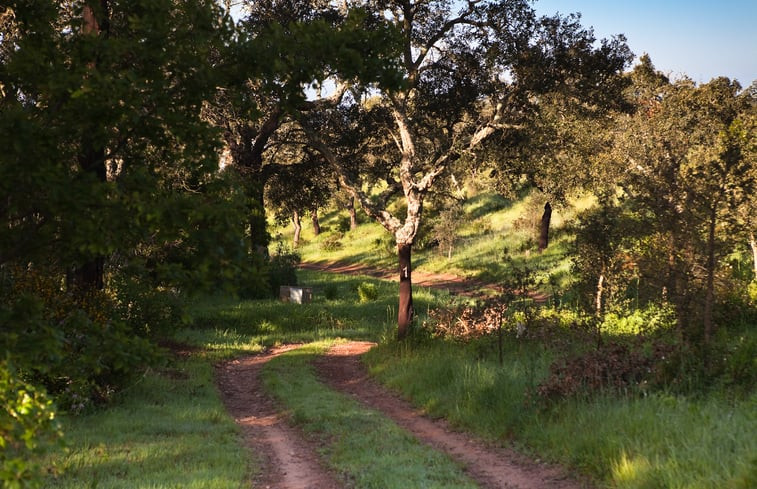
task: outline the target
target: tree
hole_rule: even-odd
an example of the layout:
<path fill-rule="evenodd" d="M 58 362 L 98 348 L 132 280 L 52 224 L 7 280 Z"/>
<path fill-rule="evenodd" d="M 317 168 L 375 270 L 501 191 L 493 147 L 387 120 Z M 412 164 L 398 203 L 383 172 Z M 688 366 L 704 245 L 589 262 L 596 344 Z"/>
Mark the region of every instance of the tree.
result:
<path fill-rule="evenodd" d="M 342 186 L 352 193 L 367 214 L 379 222 L 393 235 L 397 245 L 400 281 L 398 320 L 398 338 L 405 337 L 413 318 L 411 253 L 414 241 L 421 225 L 424 201 L 441 177 L 457 162 L 476 152 L 493 135 L 507 135 L 522 128 L 535 108 L 534 95 L 559 91 L 581 99 L 589 92 L 600 100 L 629 60 L 629 53 L 622 38 L 604 42 L 595 49 L 592 31 L 581 28 L 577 17 L 537 18 L 527 1 L 473 1 L 465 3 L 455 13 L 456 4 L 446 0 L 402 0 L 375 5 L 366 1 L 368 7 L 380 9 L 401 34 L 402 43 L 398 62 L 405 82 L 400 89 L 371 88 L 369 97 L 361 96 L 370 87 L 357 87 L 349 80 L 337 79 L 336 102 L 317 117 L 302 117 L 301 123 L 311 145 L 320 151 L 339 174 Z M 388 204 L 396 197 L 400 198 L 402 216 L 395 215 Z M 366 190 L 365 184 L 373 184 L 375 195 Z"/>
<path fill-rule="evenodd" d="M 236 214 L 236 200 L 217 173 L 218 133 L 200 118 L 200 104 L 216 90 L 215 70 L 208 62 L 209 51 L 226 42 L 227 30 L 213 1 L 156 0 L 151 2 L 110 0 L 94 2 L 13 1 L 4 5 L 2 64 L 0 70 L 0 204 L 0 352 L 23 376 L 47 387 L 62 407 L 70 405 L 70 394 L 101 401 L 152 360 L 150 340 L 178 321 L 172 306 L 176 291 L 184 291 L 238 268 L 238 239 L 224 220 Z"/>
<path fill-rule="evenodd" d="M 279 171 L 270 178 L 266 191 L 266 198 L 271 204 L 279 221 L 284 222 L 291 217 L 295 230 L 293 241 L 293 247 L 298 248 L 301 229 L 300 219 L 306 209 L 315 214 L 317 209 L 325 206 L 331 195 L 334 179 L 329 169 L 318 155 L 311 151 L 306 151 L 301 154 L 293 155 L 288 158 L 291 163 L 287 165 L 281 165 Z"/>
<path fill-rule="evenodd" d="M 238 25 L 236 48 L 221 55 L 237 61 L 229 67 L 229 81 L 205 108 L 206 117 L 222 129 L 225 143 L 229 150 L 232 164 L 241 176 L 248 201 L 250 249 L 264 253 L 271 239 L 266 231 L 264 194 L 268 181 L 282 169 L 282 164 L 270 155 L 277 133 L 291 117 L 311 107 L 307 102 L 305 88 L 317 86 L 330 73 L 335 71 L 346 77 L 360 77 L 367 81 L 382 79 L 390 86 L 396 83 L 392 62 L 384 52 L 392 49 L 391 32 L 377 24 L 374 29 L 364 29 L 365 12 L 335 7 L 327 2 L 312 2 L 308 0 L 282 2 L 266 1 L 245 2 L 248 14 Z"/>
<path fill-rule="evenodd" d="M 676 308 L 679 332 L 691 342 L 702 347 L 704 359 L 714 331 L 713 310 L 715 299 L 715 281 L 720 259 L 730 239 L 726 228 L 733 222 L 734 210 L 751 192 L 754 185 L 753 162 L 747 155 L 755 134 L 748 129 L 749 102 L 737 83 L 721 77 L 699 87 L 686 78 L 671 84 L 656 72 L 647 57 L 631 76 L 636 80 L 632 92 L 636 110 L 632 115 L 620 116 L 612 155 L 624 170 L 624 177 L 620 182 L 627 195 L 643 214 L 649 215 L 648 223 L 665 244 L 667 267 L 664 276 L 664 292 Z"/>

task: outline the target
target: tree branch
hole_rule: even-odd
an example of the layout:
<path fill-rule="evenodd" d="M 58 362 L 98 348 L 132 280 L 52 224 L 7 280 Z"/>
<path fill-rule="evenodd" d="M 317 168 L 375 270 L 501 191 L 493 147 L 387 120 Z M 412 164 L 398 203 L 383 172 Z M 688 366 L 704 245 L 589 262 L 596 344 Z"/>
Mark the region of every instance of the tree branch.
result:
<path fill-rule="evenodd" d="M 397 230 L 401 228 L 401 222 L 389 212 L 376 206 L 365 192 L 363 192 L 358 183 L 351 180 L 341 164 L 338 157 L 316 134 L 312 129 L 303 123 L 302 127 L 308 139 L 310 146 L 320 153 L 336 172 L 338 176 L 340 184 L 359 202 L 362 208 L 368 215 L 382 224 L 382 226 L 394 235 Z"/>

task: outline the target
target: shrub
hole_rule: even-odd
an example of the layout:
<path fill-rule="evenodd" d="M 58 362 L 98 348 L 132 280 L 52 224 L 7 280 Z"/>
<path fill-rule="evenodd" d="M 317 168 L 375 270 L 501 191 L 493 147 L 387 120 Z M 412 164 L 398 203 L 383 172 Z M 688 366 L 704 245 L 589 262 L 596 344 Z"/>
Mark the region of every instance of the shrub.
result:
<path fill-rule="evenodd" d="M 61 408 L 77 412 L 91 405 L 108 401 L 115 392 L 157 359 L 157 349 L 143 336 L 144 328 L 136 328 L 118 317 L 118 305 L 108 293 L 101 291 L 73 294 L 62 289 L 53 271 L 34 269 L 17 269 L 14 274 L 11 288 L 4 290 L 0 304 L 0 349 L 26 379 L 45 388 Z"/>
<path fill-rule="evenodd" d="M 324 292 L 324 297 L 328 300 L 336 300 L 339 296 L 339 289 L 337 285 L 335 284 L 329 284 L 325 287 Z"/>
<path fill-rule="evenodd" d="M 342 233 L 346 233 L 350 231 L 351 229 L 351 221 L 349 216 L 341 216 L 338 218 L 337 225 L 337 230 Z"/>
<path fill-rule="evenodd" d="M 378 290 L 375 284 L 364 282 L 359 284 L 357 290 L 360 303 L 370 302 L 374 301 L 378 299 Z"/>
<path fill-rule="evenodd" d="M 116 316 L 122 319 L 134 333 L 142 337 L 157 338 L 163 338 L 168 336 L 178 328 L 181 324 L 186 322 L 184 315 L 186 300 L 177 290 L 147 285 L 135 280 L 121 279 L 114 282 L 115 308 Z"/>
<path fill-rule="evenodd" d="M 344 245 L 340 242 L 344 235 L 342 233 L 334 233 L 329 235 L 322 241 L 320 246 L 322 250 L 329 252 L 340 250 Z"/>
<path fill-rule="evenodd" d="M 750 282 L 747 288 L 747 292 L 749 300 L 751 304 L 757 306 L 757 280 L 753 280 L 755 281 Z"/>
<path fill-rule="evenodd" d="M 268 272 L 270 292 L 273 297 L 277 297 L 281 285 L 298 285 L 296 271 L 301 259 L 298 253 L 286 249 L 280 244 L 278 245 L 277 252 L 270 257 L 268 268 Z"/>
<path fill-rule="evenodd" d="M 52 402 L 43 391 L 39 390 L 19 379 L 14 369 L 6 363 L 0 363 L 0 403 L 3 407 L 0 411 L 0 483 L 7 488 L 15 488 L 38 487 L 45 472 L 37 461 L 43 455 L 62 444 L 62 433 L 53 408 Z"/>

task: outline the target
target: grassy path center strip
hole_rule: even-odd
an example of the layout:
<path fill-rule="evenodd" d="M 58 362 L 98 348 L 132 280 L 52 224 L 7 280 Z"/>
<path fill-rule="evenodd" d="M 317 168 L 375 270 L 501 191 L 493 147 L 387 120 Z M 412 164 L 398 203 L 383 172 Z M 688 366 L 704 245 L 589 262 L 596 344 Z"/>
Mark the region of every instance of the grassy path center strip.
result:
<path fill-rule="evenodd" d="M 286 407 L 294 421 L 321 444 L 321 453 L 334 471 L 356 488 L 416 487 L 435 488 L 470 488 L 477 487 L 449 457 L 420 443 L 405 431 L 377 411 L 369 409 L 348 397 L 330 389 L 317 379 L 311 362 L 332 344 L 322 342 L 308 345 L 274 358 L 265 365 L 262 375 L 265 388 Z"/>

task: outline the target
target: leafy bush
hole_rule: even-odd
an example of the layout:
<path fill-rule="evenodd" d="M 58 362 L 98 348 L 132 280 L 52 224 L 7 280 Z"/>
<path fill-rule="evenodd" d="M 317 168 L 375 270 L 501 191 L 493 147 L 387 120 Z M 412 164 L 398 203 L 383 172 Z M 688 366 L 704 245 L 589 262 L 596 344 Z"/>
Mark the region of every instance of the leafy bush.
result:
<path fill-rule="evenodd" d="M 115 312 L 118 317 L 125 321 L 132 331 L 141 337 L 161 338 L 169 335 L 185 322 L 184 311 L 187 299 L 176 290 L 159 287 L 148 286 L 136 280 L 120 279 L 114 284 L 115 306 Z"/>
<path fill-rule="evenodd" d="M 359 283 L 357 290 L 360 302 L 362 303 L 374 301 L 378 299 L 378 290 L 375 284 L 367 282 Z"/>
<path fill-rule="evenodd" d="M 671 305 L 660 305 L 651 303 L 644 307 L 630 312 L 625 311 L 617 312 L 610 312 L 604 315 L 601 327 L 601 331 L 613 334 L 624 334 L 635 335 L 660 331 L 669 330 L 675 327 L 675 313 Z"/>
<path fill-rule="evenodd" d="M 757 280 L 750 282 L 747 288 L 747 292 L 749 299 L 751 303 L 752 304 L 757 306 Z"/>
<path fill-rule="evenodd" d="M 296 271 L 301 259 L 299 254 L 284 248 L 282 244 L 279 244 L 276 254 L 271 255 L 268 267 L 268 272 L 270 292 L 272 297 L 277 297 L 281 285 L 297 285 L 297 276 Z"/>
<path fill-rule="evenodd" d="M 0 363 L 0 403 L 3 407 L 0 411 L 0 481 L 4 488 L 12 489 L 38 486 L 44 473 L 43 469 L 37 461 L 39 457 L 62 444 L 62 433 L 53 408 L 52 402 L 43 391 L 37 389 L 20 379 L 13 368 L 6 363 Z"/>
<path fill-rule="evenodd" d="M 327 236 L 321 243 L 321 249 L 327 252 L 331 252 L 336 251 L 342 249 L 343 245 L 341 241 L 343 237 L 343 233 L 334 233 Z"/>
<path fill-rule="evenodd" d="M 144 336 L 144 328 L 133 328 L 129 322 L 118 318 L 118 305 L 106 291 L 90 291 L 86 293 L 71 293 L 62 289 L 53 272 L 39 269 L 17 269 L 14 274 L 11 288 L 3 290 L 0 306 L 0 349 L 24 376 L 34 384 L 44 386 L 49 394 L 55 398 L 59 407 L 77 412 L 91 405 L 108 401 L 113 394 L 157 359 L 157 350 Z"/>
<path fill-rule="evenodd" d="M 342 233 L 348 233 L 351 229 L 351 221 L 349 216 L 339 216 L 337 222 L 336 226 L 338 231 Z"/>

